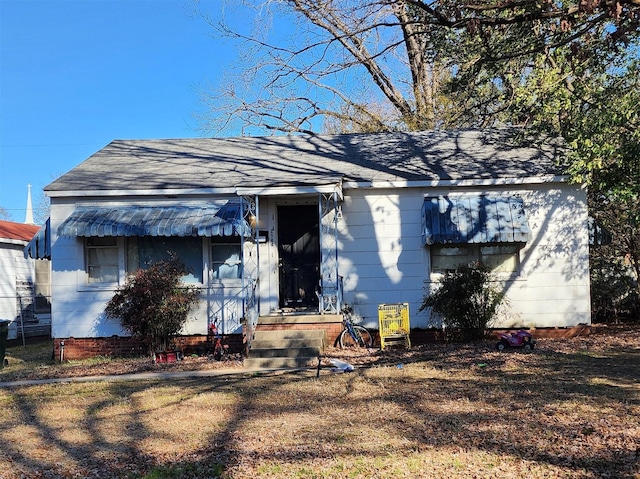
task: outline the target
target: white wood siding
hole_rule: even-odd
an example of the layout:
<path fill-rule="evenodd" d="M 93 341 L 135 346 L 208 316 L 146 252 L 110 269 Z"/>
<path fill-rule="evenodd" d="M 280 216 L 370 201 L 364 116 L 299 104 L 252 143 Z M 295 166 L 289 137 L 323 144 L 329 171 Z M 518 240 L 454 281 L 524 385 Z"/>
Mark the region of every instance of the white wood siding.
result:
<path fill-rule="evenodd" d="M 9 327 L 9 334 L 8 339 L 15 339 L 17 336 L 17 325 L 20 318 L 20 314 L 17 300 L 18 284 L 20 284 L 20 289 L 31 286 L 27 291 L 31 294 L 25 298 L 25 305 L 31 305 L 32 299 L 34 276 L 34 260 L 24 258 L 23 249 L 26 244 L 19 244 L 0 242 L 0 319 L 9 320 L 13 322 Z"/>
<path fill-rule="evenodd" d="M 519 194 L 523 199 L 532 236 L 520 253 L 521 271 L 517 278 L 503 282 L 510 306 L 496 326 L 513 327 L 540 327 L 571 326 L 590 321 L 586 193 L 573 185 L 543 183 L 535 185 L 451 188 L 346 189 L 338 229 L 339 273 L 343 278 L 345 301 L 350 304 L 368 327 L 377 328 L 378 304 L 408 302 L 410 306 L 411 326 L 424 328 L 432 324 L 429 314 L 417 312 L 426 288 L 437 286 L 436 277 L 429 274 L 429 249 L 422 244 L 422 206 L 425 196 L 469 194 Z M 75 210 L 74 198 L 54 198 L 51 209 L 52 244 L 53 336 L 58 338 L 71 337 L 105 337 L 124 334 L 117 320 L 104 318 L 103 307 L 113 294 L 113 289 L 88 288 L 85 284 L 83 241 L 76 238 L 57 238 L 57 227 Z M 260 294 L 261 314 L 269 313 L 278 303 L 276 202 L 261 197 L 259 229 L 268 232 L 268 240 L 260 246 Z M 202 302 L 185 329 L 184 333 L 205 333 L 208 322 L 219 312 L 229 321 L 230 333 L 238 330 L 241 313 L 241 299 L 236 288 L 225 288 L 225 301 Z"/>
<path fill-rule="evenodd" d="M 379 304 L 406 302 L 410 304 L 411 327 L 439 326 L 438 318 L 430 318 L 428 312 L 417 313 L 425 289 L 437 287 L 437 279 L 429 274 L 429 251 L 422 245 L 421 230 L 421 208 L 425 195 L 484 194 L 519 194 L 523 198 L 533 239 L 521 250 L 521 270 L 518 278 L 503 282 L 509 305 L 496 327 L 540 327 L 571 326 L 590 322 L 590 299 L 588 265 L 588 240 L 586 194 L 572 185 L 540 185 L 535 187 L 516 189 L 500 187 L 489 190 L 468 188 L 451 190 L 404 189 L 400 190 L 346 190 L 343 206 L 343 220 L 339 223 L 340 241 L 340 273 L 344 279 L 345 301 L 353 307 L 366 326 L 377 327 L 377 309 Z"/>
<path fill-rule="evenodd" d="M 377 328 L 377 304 L 410 302 L 410 312 L 417 310 L 422 294 L 425 275 L 424 252 L 421 243 L 421 212 L 423 196 L 419 189 L 367 190 L 346 190 L 342 208 L 343 218 L 338 225 L 340 254 L 339 271 L 343 279 L 345 300 L 362 319 L 367 327 Z"/>

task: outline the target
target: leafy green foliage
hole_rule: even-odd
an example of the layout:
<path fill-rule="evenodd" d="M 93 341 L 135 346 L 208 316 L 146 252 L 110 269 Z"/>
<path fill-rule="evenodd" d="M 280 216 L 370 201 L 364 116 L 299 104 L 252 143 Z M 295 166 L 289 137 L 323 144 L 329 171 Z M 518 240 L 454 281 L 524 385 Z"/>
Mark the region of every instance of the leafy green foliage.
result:
<path fill-rule="evenodd" d="M 607 298 L 601 294 L 613 284 L 625 287 L 612 294 L 636 303 L 630 310 L 639 310 L 640 282 L 640 187 L 640 78 L 637 73 L 640 66 L 636 52 L 606 49 L 605 40 L 592 40 L 588 55 L 583 44 L 575 45 L 575 49 L 559 50 L 537 58 L 536 69 L 516 92 L 513 107 L 515 113 L 523 122 L 537 130 L 561 135 L 567 146 L 565 166 L 573 181 L 587 185 L 590 214 L 613 235 L 613 243 L 608 248 L 591 249 L 591 276 L 596 282 L 593 292 L 594 313 L 601 313 Z M 635 285 L 635 292 L 627 290 L 627 285 Z"/>
<path fill-rule="evenodd" d="M 430 308 L 435 313 L 442 317 L 444 321 L 443 329 L 448 340 L 461 341 L 467 341 L 482 338 L 494 319 L 497 311 L 504 298 L 504 294 L 496 289 L 491 283 L 490 270 L 480 265 L 469 266 L 463 265 L 452 271 L 447 271 L 443 276 L 440 287 L 434 292 L 424 297 L 419 312 Z"/>
<path fill-rule="evenodd" d="M 199 292 L 197 288 L 188 287 L 181 284 L 181 279 L 187 272 L 186 267 L 175 258 L 158 262 L 145 269 L 138 269 L 115 294 L 105 307 L 105 314 L 110 317 L 120 319 L 123 328 L 129 332 L 133 338 L 140 340 L 147 346 L 150 353 L 168 349 L 172 338 L 178 334 L 186 322 L 189 311 L 199 302 Z"/>
<path fill-rule="evenodd" d="M 620 255 L 617 240 L 610 244 L 592 248 L 590 258 L 591 299 L 592 303 L 592 321 L 600 323 L 607 322 L 640 322 L 640 293 L 631 266 L 631 262 L 627 259 L 623 258 L 616 260 Z"/>

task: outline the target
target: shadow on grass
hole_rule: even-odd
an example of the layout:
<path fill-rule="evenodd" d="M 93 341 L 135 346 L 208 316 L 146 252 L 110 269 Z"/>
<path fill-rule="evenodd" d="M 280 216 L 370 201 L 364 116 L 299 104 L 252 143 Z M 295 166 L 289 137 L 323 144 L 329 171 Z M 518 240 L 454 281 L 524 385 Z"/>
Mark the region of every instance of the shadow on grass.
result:
<path fill-rule="evenodd" d="M 332 374 L 324 369 L 318 379 L 313 372 L 257 376 L 242 374 L 220 378 L 43 386 L 0 391 L 0 398 L 12 417 L 3 421 L 31 436 L 13 440 L 3 432 L 3 463 L 13 465 L 17 477 L 54 477 L 64 476 L 174 478 L 260 476 L 260 470 L 273 477 L 288 477 L 283 468 L 297 468 L 303 477 L 313 477 L 313 468 L 330 468 L 314 477 L 342 477 L 328 465 L 339 461 L 347 474 L 370 475 L 391 461 L 401 469 L 409 455 L 430 458 L 434 451 L 475 451 L 506 458 L 523 466 L 541 465 L 543 475 L 560 471 L 570 477 L 637 477 L 640 446 L 639 394 L 636 371 L 640 370 L 640 351 L 632 349 L 590 353 L 584 352 L 566 353 L 543 349 L 532 354 L 494 352 L 487 346 L 444 346 L 412 359 L 400 352 L 381 356 L 377 362 L 350 374 Z M 157 434 L 165 434 L 170 451 L 157 450 Z M 190 430 L 202 432 L 195 445 L 183 435 Z M 26 447 L 30 442 L 40 444 L 49 454 Z M 59 423 L 46 413 L 60 408 Z M 72 424 L 77 433 L 68 434 Z M 68 403 L 68 418 L 63 414 Z"/>

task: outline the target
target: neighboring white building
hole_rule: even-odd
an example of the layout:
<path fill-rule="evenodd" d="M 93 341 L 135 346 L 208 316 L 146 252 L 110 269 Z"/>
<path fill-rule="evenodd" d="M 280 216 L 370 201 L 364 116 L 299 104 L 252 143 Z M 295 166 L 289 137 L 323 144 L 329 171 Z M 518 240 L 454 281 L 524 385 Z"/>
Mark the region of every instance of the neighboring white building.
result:
<path fill-rule="evenodd" d="M 49 294 L 50 264 L 49 260 L 39 261 L 25 257 L 23 251 L 25 247 L 39 230 L 38 226 L 30 224 L 17 223 L 9 221 L 0 221 L 0 319 L 6 319 L 12 321 L 9 325 L 9 339 L 16 339 L 25 329 L 25 336 L 45 334 L 50 334 L 50 315 Z"/>
<path fill-rule="evenodd" d="M 555 165 L 561 151 L 553 140 L 523 145 L 512 138 L 511 129 L 213 139 L 114 141 L 44 189 L 51 200 L 51 252 L 53 264 L 53 334 L 54 339 L 122 336 L 119 322 L 105 317 L 102 309 L 129 272 L 163 256 L 169 250 L 176 252 L 193 271 L 186 280 L 202 287 L 204 301 L 187 326 L 184 334 L 205 334 L 210 323 L 217 320 L 229 334 L 241 332 L 243 317 L 251 328 L 258 316 L 286 312 L 336 313 L 348 303 L 368 327 L 377 328 L 378 304 L 409 302 L 412 328 L 426 328 L 434 324 L 428 313 L 416 313 L 425 291 L 437 283 L 442 271 L 461 262 L 482 261 L 494 267 L 507 293 L 509 311 L 501 320 L 501 327 L 566 327 L 590 323 L 587 204 L 585 191 L 559 174 Z"/>

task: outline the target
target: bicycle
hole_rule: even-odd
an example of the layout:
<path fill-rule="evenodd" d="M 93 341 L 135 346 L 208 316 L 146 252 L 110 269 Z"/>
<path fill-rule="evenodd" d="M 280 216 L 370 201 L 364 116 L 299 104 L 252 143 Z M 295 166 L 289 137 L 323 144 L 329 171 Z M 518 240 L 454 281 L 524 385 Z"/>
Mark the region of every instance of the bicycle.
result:
<path fill-rule="evenodd" d="M 363 326 L 354 324 L 352 320 L 353 311 L 349 306 L 342 309 L 343 315 L 343 329 L 338 338 L 338 341 L 341 348 L 352 348 L 354 347 L 369 348 L 373 347 L 373 335 Z"/>

